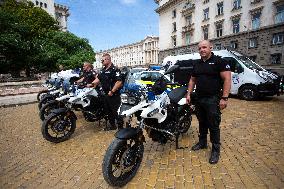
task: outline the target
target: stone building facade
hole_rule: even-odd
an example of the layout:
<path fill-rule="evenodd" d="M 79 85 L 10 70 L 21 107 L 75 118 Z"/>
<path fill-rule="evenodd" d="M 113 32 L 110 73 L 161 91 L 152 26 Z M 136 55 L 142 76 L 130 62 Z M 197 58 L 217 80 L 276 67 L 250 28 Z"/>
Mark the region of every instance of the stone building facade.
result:
<path fill-rule="evenodd" d="M 197 47 L 199 40 L 208 39 L 213 43 L 215 49 L 227 47 L 246 55 L 264 67 L 278 72 L 284 75 L 284 0 L 273 0 L 269 1 L 263 0 L 154 0 L 160 6 L 155 10 L 159 15 L 159 63 L 167 56 L 172 55 L 183 54 L 198 51 Z"/>
<path fill-rule="evenodd" d="M 94 68 L 101 68 L 102 66 L 101 59 L 103 54 L 108 53 L 111 55 L 112 61 L 116 66 L 121 67 L 127 66 L 128 67 L 147 67 L 151 65 L 155 65 L 158 64 L 158 44 L 159 38 L 157 37 L 151 36 L 147 36 L 147 37 L 139 42 L 122 46 L 102 51 L 98 52 L 96 52 L 96 61 L 94 64 Z"/>
<path fill-rule="evenodd" d="M 59 26 L 62 31 L 67 31 L 67 19 L 70 14 L 69 12 L 69 8 L 66 6 L 55 3 L 54 4 L 54 0 L 32 0 L 30 1 L 34 3 L 34 5 L 41 8 L 47 12 L 53 17 L 54 17 L 56 21 L 57 21 Z"/>

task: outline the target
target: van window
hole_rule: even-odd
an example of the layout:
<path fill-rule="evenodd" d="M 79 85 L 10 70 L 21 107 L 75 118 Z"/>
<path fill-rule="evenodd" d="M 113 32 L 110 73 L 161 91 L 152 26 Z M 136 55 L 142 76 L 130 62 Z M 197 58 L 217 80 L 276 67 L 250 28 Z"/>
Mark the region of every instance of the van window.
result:
<path fill-rule="evenodd" d="M 224 57 L 222 58 L 229 62 L 230 66 L 232 72 L 237 73 L 238 73 L 238 70 L 242 70 L 242 67 L 236 59 L 232 57 Z"/>

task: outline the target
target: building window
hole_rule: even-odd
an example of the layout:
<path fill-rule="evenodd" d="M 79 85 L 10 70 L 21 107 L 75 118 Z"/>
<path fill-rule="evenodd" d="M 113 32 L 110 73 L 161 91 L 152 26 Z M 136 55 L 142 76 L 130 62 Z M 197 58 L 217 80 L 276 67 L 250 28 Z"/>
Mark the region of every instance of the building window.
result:
<path fill-rule="evenodd" d="M 260 19 L 261 13 L 259 12 L 252 15 L 252 29 L 258 29 L 260 26 Z"/>
<path fill-rule="evenodd" d="M 176 18 L 176 10 L 175 8 L 172 12 L 172 18 Z"/>
<path fill-rule="evenodd" d="M 172 24 L 173 28 L 173 32 L 176 32 L 176 22 L 175 22 Z"/>
<path fill-rule="evenodd" d="M 231 41 L 230 43 L 230 47 L 233 49 L 237 49 L 238 48 L 238 44 L 237 41 Z"/>
<path fill-rule="evenodd" d="M 192 21 L 192 15 L 190 15 L 186 17 L 186 25 L 191 25 Z"/>
<path fill-rule="evenodd" d="M 204 4 L 209 2 L 209 0 L 204 0 L 203 2 Z"/>
<path fill-rule="evenodd" d="M 249 42 L 248 46 L 249 44 L 249 48 L 256 48 L 257 46 L 257 38 L 251 38 L 250 37 Z"/>
<path fill-rule="evenodd" d="M 39 5 L 39 3 L 40 2 L 36 1 L 36 5 Z"/>
<path fill-rule="evenodd" d="M 175 48 L 176 44 L 176 36 L 172 36 L 172 44 Z"/>
<path fill-rule="evenodd" d="M 276 6 L 276 10 L 275 21 L 276 24 L 281 23 L 283 23 L 284 21 L 284 4 Z"/>
<path fill-rule="evenodd" d="M 188 44 L 189 46 L 191 38 L 191 34 L 189 32 L 185 34 L 185 38 L 186 42 L 185 40 L 187 46 Z"/>
<path fill-rule="evenodd" d="M 233 10 L 240 9 L 241 7 L 241 0 L 234 0 L 233 3 Z"/>
<path fill-rule="evenodd" d="M 279 33 L 273 34 L 272 44 L 274 45 L 283 44 L 284 40 L 284 32 Z"/>
<path fill-rule="evenodd" d="M 221 50 L 222 46 L 220 43 L 218 43 L 214 45 L 216 50 Z"/>
<path fill-rule="evenodd" d="M 209 31 L 209 27 L 208 26 L 203 28 L 204 40 L 207 40 L 208 39 Z"/>
<path fill-rule="evenodd" d="M 282 54 L 280 53 L 275 53 L 277 54 L 272 54 L 271 57 L 271 64 L 281 64 L 281 62 Z"/>
<path fill-rule="evenodd" d="M 216 26 L 216 35 L 217 37 L 221 37 L 222 35 L 223 26 L 223 22 L 221 23 L 217 23 Z"/>
<path fill-rule="evenodd" d="M 209 18 L 209 8 L 207 8 L 203 10 L 204 14 L 204 20 L 208 20 Z"/>
<path fill-rule="evenodd" d="M 44 6 L 43 5 L 42 1 L 41 3 L 40 1 L 40 7 Z"/>
<path fill-rule="evenodd" d="M 47 4 L 45 2 L 44 4 L 44 8 L 47 8 Z"/>
<path fill-rule="evenodd" d="M 217 2 L 217 15 L 223 15 L 223 2 L 219 2 L 218 4 Z"/>
<path fill-rule="evenodd" d="M 240 25 L 240 18 L 237 18 L 232 20 L 233 24 L 233 33 L 239 33 Z"/>

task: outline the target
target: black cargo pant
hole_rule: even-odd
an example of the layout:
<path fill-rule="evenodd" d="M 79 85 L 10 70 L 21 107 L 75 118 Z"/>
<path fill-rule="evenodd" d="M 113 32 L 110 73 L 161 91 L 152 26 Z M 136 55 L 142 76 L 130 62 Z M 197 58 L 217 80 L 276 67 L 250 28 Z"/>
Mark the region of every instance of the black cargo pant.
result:
<path fill-rule="evenodd" d="M 202 142 L 207 142 L 207 138 L 208 130 L 209 128 L 210 134 L 210 139 L 211 143 L 219 145 L 220 143 L 220 130 L 221 114 L 219 105 L 220 99 L 218 96 L 210 96 L 208 97 L 197 97 L 196 108 L 196 115 L 199 122 L 199 141 Z"/>
<path fill-rule="evenodd" d="M 107 96 L 105 97 L 105 101 L 104 106 L 107 113 L 109 122 L 111 126 L 115 126 L 122 127 L 123 123 L 122 119 L 120 119 L 117 112 L 121 103 L 121 99 L 120 95 L 114 95 L 112 96 Z M 117 125 L 114 123 L 117 122 Z"/>

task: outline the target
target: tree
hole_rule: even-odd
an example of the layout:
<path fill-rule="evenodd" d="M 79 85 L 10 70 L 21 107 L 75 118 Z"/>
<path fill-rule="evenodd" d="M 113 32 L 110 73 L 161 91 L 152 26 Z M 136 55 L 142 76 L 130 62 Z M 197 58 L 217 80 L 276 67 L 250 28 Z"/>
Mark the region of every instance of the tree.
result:
<path fill-rule="evenodd" d="M 93 62 L 95 59 L 95 54 L 91 46 L 89 45 L 88 40 L 77 37 L 71 33 L 59 31 L 56 21 L 45 11 L 40 8 L 36 7 L 30 2 L 17 2 L 14 0 L 6 0 L 0 8 L 0 67 L 1 73 L 8 73 L 6 72 L 14 73 L 15 76 L 19 75 L 19 70 L 26 70 L 28 74 L 31 68 L 32 68 L 38 71 L 55 71 L 58 64 L 62 64 L 67 68 L 73 68 L 81 66 L 83 61 L 88 61 Z"/>

